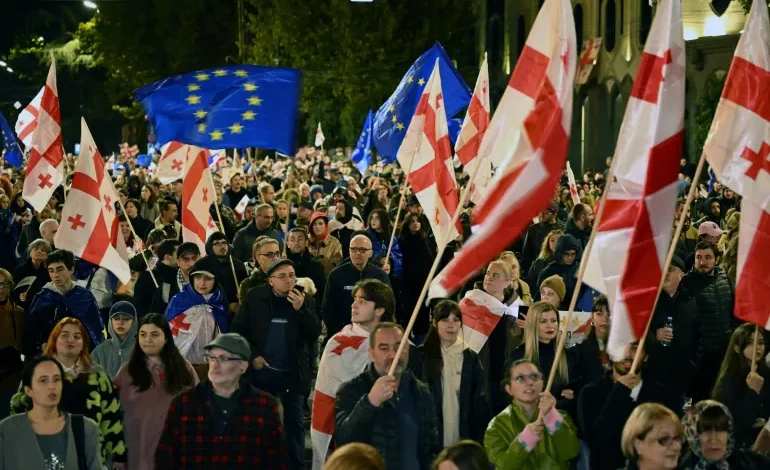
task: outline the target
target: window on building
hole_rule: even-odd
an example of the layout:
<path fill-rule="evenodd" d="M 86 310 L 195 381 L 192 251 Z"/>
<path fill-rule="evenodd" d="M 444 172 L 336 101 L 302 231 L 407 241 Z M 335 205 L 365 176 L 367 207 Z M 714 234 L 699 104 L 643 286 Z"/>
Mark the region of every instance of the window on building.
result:
<path fill-rule="evenodd" d="M 649 2 L 649 0 L 638 0 L 641 2 L 641 6 L 639 26 L 639 44 L 644 44 L 645 43 L 650 30 L 653 16 L 653 12 L 652 7 Z"/>
<path fill-rule="evenodd" d="M 583 40 L 583 9 L 581 4 L 576 4 L 573 10 L 573 15 L 576 28 L 577 48 L 577 54 L 580 54 L 580 49 L 582 48 Z"/>
<path fill-rule="evenodd" d="M 524 15 L 520 15 L 517 21 L 517 34 L 516 32 L 517 38 L 517 56 L 521 56 L 520 55 L 526 42 L 526 23 Z"/>
<path fill-rule="evenodd" d="M 488 24 L 487 35 L 489 66 L 490 69 L 500 69 L 501 67 L 503 54 L 503 30 L 501 17 L 495 13 L 490 19 Z"/>
<path fill-rule="evenodd" d="M 605 22 L 604 29 L 605 33 L 604 40 L 605 48 L 608 52 L 612 52 L 615 48 L 616 36 L 616 5 L 615 0 L 607 0 L 605 4 L 604 15 Z"/>
<path fill-rule="evenodd" d="M 625 19 L 624 8 L 625 0 L 618 0 L 619 5 L 620 17 L 619 30 L 621 35 L 625 34 L 624 33 Z"/>

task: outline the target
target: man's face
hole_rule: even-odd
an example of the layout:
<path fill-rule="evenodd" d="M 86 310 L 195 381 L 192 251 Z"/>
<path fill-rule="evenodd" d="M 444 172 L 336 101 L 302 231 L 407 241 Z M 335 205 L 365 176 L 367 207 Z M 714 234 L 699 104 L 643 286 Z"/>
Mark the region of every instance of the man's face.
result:
<path fill-rule="evenodd" d="M 703 250 L 697 250 L 695 254 L 695 267 L 697 271 L 702 274 L 709 274 L 713 273 L 715 266 L 719 259 L 715 257 L 714 252 L 710 249 L 705 249 Z"/>
<path fill-rule="evenodd" d="M 713 201 L 710 206 L 711 214 L 714 216 L 721 216 L 720 203 L 717 201 Z"/>
<path fill-rule="evenodd" d="M 188 251 L 181 256 L 177 258 L 177 262 L 178 266 L 184 274 L 189 274 L 190 271 L 195 262 L 200 258 L 200 255 L 194 252 L 190 252 Z"/>
<path fill-rule="evenodd" d="M 70 286 L 71 282 L 71 278 L 73 274 L 73 270 L 68 269 L 63 262 L 48 263 L 47 269 L 51 280 L 57 288 L 65 288 Z"/>
<path fill-rule="evenodd" d="M 585 211 L 583 217 L 581 218 L 584 223 L 588 226 L 592 226 L 594 218 L 593 210 L 589 206 L 585 205 Z"/>
<path fill-rule="evenodd" d="M 53 243 L 54 238 L 59 228 L 59 224 L 55 222 L 47 224 L 44 230 L 41 230 L 41 237 L 49 243 Z"/>
<path fill-rule="evenodd" d="M 164 222 L 170 222 L 176 219 L 178 214 L 176 204 L 171 204 L 168 206 L 168 210 L 164 211 L 161 211 L 161 215 Z"/>
<path fill-rule="evenodd" d="M 269 228 L 273 221 L 274 217 L 274 213 L 272 208 L 264 208 L 259 211 L 256 216 L 255 221 L 257 228 L 261 230 L 265 230 Z"/>
<path fill-rule="evenodd" d="M 232 188 L 234 192 L 238 192 L 241 188 L 241 181 L 239 176 L 235 176 L 230 180 L 231 188 Z"/>
<path fill-rule="evenodd" d="M 735 194 L 734 191 L 728 188 L 727 187 L 724 191 L 724 197 L 727 199 L 733 199 Z"/>
<path fill-rule="evenodd" d="M 266 272 L 271 263 L 280 257 L 279 247 L 278 243 L 267 243 L 260 247 L 258 251 L 256 256 L 256 260 L 262 272 Z"/>
<path fill-rule="evenodd" d="M 369 348 L 369 354 L 375 369 L 381 376 L 388 374 L 402 340 L 403 333 L 397 328 L 385 328 L 377 331 L 374 340 L 374 348 Z M 396 377 L 400 376 L 406 368 L 408 361 L 408 348 L 404 348 L 394 373 Z"/>
<path fill-rule="evenodd" d="M 410 205 L 408 208 L 410 213 L 412 214 L 421 215 L 423 214 L 423 210 L 421 205 L 419 204 L 413 204 L 415 205 Z"/>
<path fill-rule="evenodd" d="M 663 290 L 671 294 L 676 292 L 684 274 L 682 270 L 678 267 L 674 266 L 670 266 L 668 270 L 664 281 Z"/>
<path fill-rule="evenodd" d="M 353 297 L 353 302 L 351 308 L 351 319 L 352 323 L 365 324 L 373 322 L 377 317 L 376 313 L 375 302 L 366 300 L 364 290 L 359 288 L 355 293 Z M 376 312 L 381 316 L 384 312 L 384 309 L 380 308 L 380 312 Z"/>
<path fill-rule="evenodd" d="M 562 260 L 563 264 L 568 266 L 573 264 L 575 262 L 577 254 L 576 250 L 572 249 L 565 251 L 563 255 L 562 256 Z"/>
<path fill-rule="evenodd" d="M 309 223 L 310 218 L 312 215 L 313 211 L 309 209 L 303 207 L 299 207 L 297 210 L 297 219 L 305 221 L 307 223 Z"/>
<path fill-rule="evenodd" d="M 357 236 L 350 242 L 350 258 L 353 265 L 360 270 L 364 268 L 372 255 L 372 247 L 371 240 L 364 236 Z"/>
<path fill-rule="evenodd" d="M 287 241 L 287 246 L 291 252 L 295 254 L 299 254 L 304 253 L 307 247 L 307 239 L 304 233 L 296 231 L 289 233 Z"/>
<path fill-rule="evenodd" d="M 223 358 L 240 359 L 237 355 L 231 353 L 223 349 L 214 347 L 207 351 L 208 362 L 209 368 L 208 373 L 208 377 L 211 383 L 216 386 L 229 386 L 230 384 L 237 383 L 248 367 L 248 363 L 243 360 L 228 360 L 226 361 L 218 360 Z"/>
<path fill-rule="evenodd" d="M 275 270 L 271 275 L 269 279 L 270 285 L 278 296 L 285 297 L 293 289 L 296 284 L 296 274 L 293 266 L 288 265 L 284 265 Z"/>
<path fill-rule="evenodd" d="M 255 206 L 247 206 L 244 211 L 244 216 L 245 220 L 251 222 L 254 218 L 254 212 Z"/>
<path fill-rule="evenodd" d="M 264 201 L 262 202 L 268 203 L 272 203 L 274 199 L 275 195 L 275 189 L 271 186 L 266 187 L 266 188 L 262 194 L 264 199 Z"/>
<path fill-rule="evenodd" d="M 613 362 L 613 369 L 616 374 L 620 376 L 625 376 L 630 372 L 636 352 L 637 346 L 629 344 L 624 350 L 623 358 L 619 361 Z"/>
<path fill-rule="evenodd" d="M 183 187 L 183 183 L 181 182 L 174 182 L 172 188 L 174 194 L 178 196 L 182 194 Z"/>
<path fill-rule="evenodd" d="M 335 206 L 336 209 L 335 214 L 335 219 L 340 220 L 342 220 L 346 215 L 346 208 L 344 203 L 342 202 L 337 202 Z"/>
<path fill-rule="evenodd" d="M 222 257 L 227 255 L 229 246 L 227 239 L 220 239 L 213 242 L 212 245 L 213 251 L 216 256 L 220 256 Z"/>

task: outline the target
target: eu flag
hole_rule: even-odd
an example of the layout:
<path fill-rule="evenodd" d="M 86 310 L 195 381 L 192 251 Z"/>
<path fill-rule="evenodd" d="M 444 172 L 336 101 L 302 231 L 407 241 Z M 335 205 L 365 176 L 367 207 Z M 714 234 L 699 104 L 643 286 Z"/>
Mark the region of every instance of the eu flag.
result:
<path fill-rule="evenodd" d="M 442 90 L 447 118 L 451 117 L 469 104 L 472 92 L 460 74 L 451 62 L 443 47 L 437 42 L 434 46 L 417 59 L 404 76 L 395 91 L 376 113 L 374 121 L 374 137 L 375 145 L 381 158 L 387 163 L 391 162 L 395 159 L 415 111 L 418 102 L 438 58 L 442 84 Z"/>
<path fill-rule="evenodd" d="M 256 147 L 267 149 L 274 149 L 287 154 L 293 154 L 295 128 L 297 119 L 301 80 L 300 70 L 249 65 L 234 65 L 169 77 L 136 90 L 135 97 L 143 106 L 155 131 L 159 145 L 172 141 L 177 141 L 209 149 Z"/>
<path fill-rule="evenodd" d="M 23 154 L 18 144 L 15 136 L 5 117 L 0 112 L 0 141 L 2 144 L 3 154 L 6 162 L 7 162 L 14 167 L 18 168 L 23 165 Z"/>
<path fill-rule="evenodd" d="M 372 136 L 373 114 L 371 110 L 369 110 L 363 129 L 356 146 L 351 156 L 352 161 L 354 162 L 361 173 L 364 173 L 371 164 L 372 156 Z"/>

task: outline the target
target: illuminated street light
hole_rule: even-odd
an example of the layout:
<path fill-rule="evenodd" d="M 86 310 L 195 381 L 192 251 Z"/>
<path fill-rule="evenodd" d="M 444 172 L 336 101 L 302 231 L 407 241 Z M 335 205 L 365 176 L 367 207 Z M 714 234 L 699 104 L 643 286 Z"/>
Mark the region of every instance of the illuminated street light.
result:
<path fill-rule="evenodd" d="M 97 5 L 93 2 L 88 0 L 86 0 L 83 2 L 84 6 L 85 6 L 90 9 L 97 9 Z"/>
<path fill-rule="evenodd" d="M 43 36 L 39 36 L 37 39 L 39 40 L 37 41 L 44 42 L 44 38 Z"/>
<path fill-rule="evenodd" d="M 10 67 L 8 67 L 6 68 L 8 72 L 13 73 L 13 69 Z"/>
<path fill-rule="evenodd" d="M 7 65 L 6 62 L 0 60 L 0 66 L 5 67 Z"/>

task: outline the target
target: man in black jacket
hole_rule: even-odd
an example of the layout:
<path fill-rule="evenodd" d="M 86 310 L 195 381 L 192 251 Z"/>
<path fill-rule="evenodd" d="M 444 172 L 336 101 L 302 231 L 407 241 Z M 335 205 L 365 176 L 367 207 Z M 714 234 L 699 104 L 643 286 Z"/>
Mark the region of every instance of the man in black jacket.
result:
<path fill-rule="evenodd" d="M 356 283 L 364 279 L 377 279 L 390 286 L 390 281 L 387 272 L 368 262 L 372 255 L 372 241 L 367 235 L 356 235 L 351 239 L 350 248 L 350 262 L 343 262 L 333 269 L 329 274 L 325 287 L 321 309 L 321 315 L 327 327 L 327 338 L 330 338 L 350 322 L 350 299 L 353 288 Z"/>
<path fill-rule="evenodd" d="M 294 263 L 295 271 L 298 278 L 308 278 L 312 280 L 316 288 L 315 302 L 318 307 L 318 312 L 320 315 L 320 307 L 323 296 L 325 284 L 323 266 L 311 256 L 308 250 L 308 236 L 305 227 L 296 227 L 288 231 L 287 238 L 287 258 Z"/>
<path fill-rule="evenodd" d="M 293 263 L 287 259 L 277 259 L 266 271 L 269 285 L 251 289 L 231 326 L 231 331 L 242 335 L 250 343 L 252 351 L 252 382 L 258 388 L 274 395 L 282 402 L 283 407 L 289 466 L 291 470 L 304 468 L 305 434 L 303 419 L 304 402 L 310 390 L 310 370 L 309 351 L 312 343 L 318 339 L 321 331 L 321 322 L 315 313 L 313 299 L 296 288 L 296 275 Z"/>
<path fill-rule="evenodd" d="M 272 228 L 274 217 L 274 209 L 268 204 L 262 204 L 255 209 L 255 214 L 254 223 L 248 225 L 237 232 L 233 240 L 233 255 L 238 259 L 246 261 L 250 260 L 252 255 L 252 248 L 253 244 L 257 238 L 263 235 L 270 237 L 277 241 L 282 245 L 283 238 L 279 232 Z"/>
<path fill-rule="evenodd" d="M 170 300 L 179 290 L 177 279 L 177 256 L 176 252 L 180 242 L 174 239 L 163 240 L 157 247 L 156 254 L 159 260 L 152 270 L 152 276 L 148 270 L 142 271 L 135 285 L 132 302 L 140 317 L 148 313 L 164 313 Z M 157 284 L 157 289 L 152 278 L 153 275 Z"/>
<path fill-rule="evenodd" d="M 231 254 L 231 248 L 224 233 L 217 231 L 210 235 L 205 245 L 206 255 L 217 261 L 219 268 L 219 285 L 226 297 L 228 305 L 228 310 L 232 316 L 239 310 L 240 305 L 238 301 L 238 289 L 242 281 L 248 277 L 246 270 L 242 261 L 233 258 Z M 235 271 L 235 280 L 233 271 Z"/>
<path fill-rule="evenodd" d="M 353 442 L 361 442 L 373 446 L 383 458 L 388 470 L 417 470 L 429 468 L 440 447 L 433 401 L 427 385 L 418 380 L 407 368 L 408 358 L 408 348 L 403 350 L 393 377 L 388 373 L 403 338 L 403 329 L 397 323 L 383 322 L 374 328 L 369 338 L 369 354 L 372 361 L 366 370 L 352 380 L 343 384 L 337 392 L 335 408 L 335 438 L 338 446 Z"/>
<path fill-rule="evenodd" d="M 592 229 L 594 217 L 593 210 L 586 204 L 579 203 L 574 206 L 571 213 L 571 218 L 567 221 L 565 233 L 573 236 L 579 241 L 583 250 L 586 248 Z"/>

